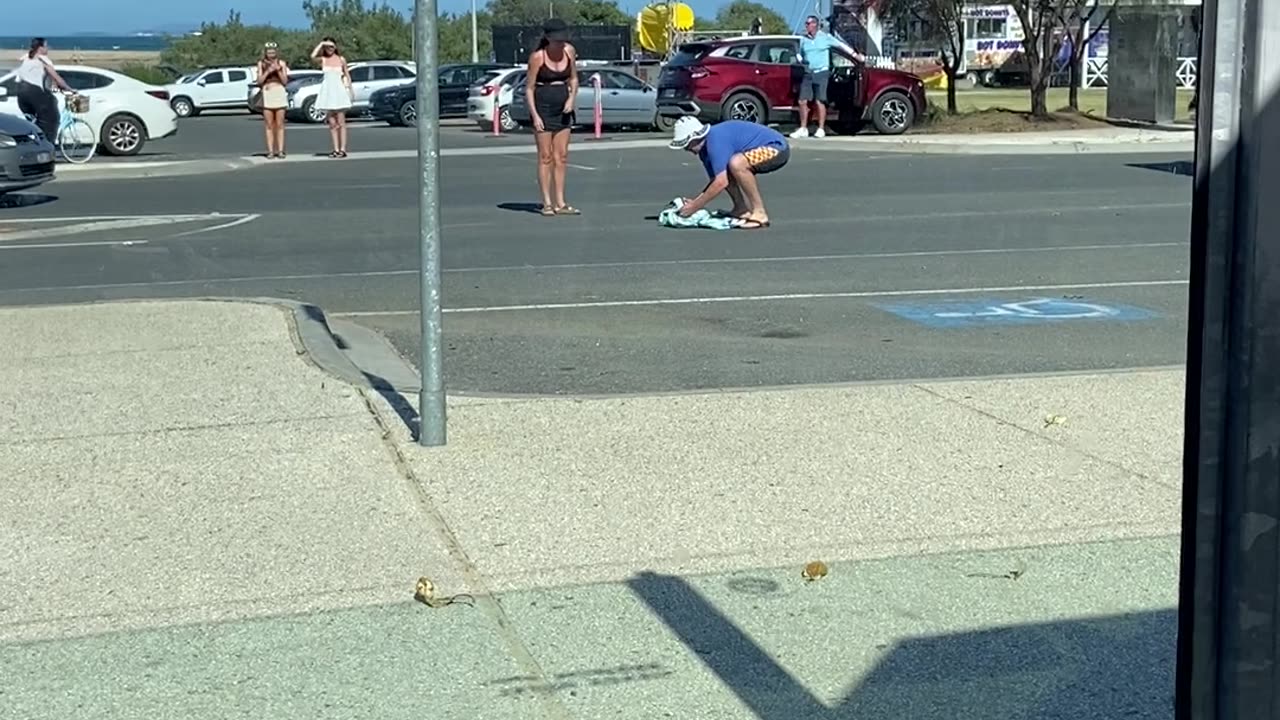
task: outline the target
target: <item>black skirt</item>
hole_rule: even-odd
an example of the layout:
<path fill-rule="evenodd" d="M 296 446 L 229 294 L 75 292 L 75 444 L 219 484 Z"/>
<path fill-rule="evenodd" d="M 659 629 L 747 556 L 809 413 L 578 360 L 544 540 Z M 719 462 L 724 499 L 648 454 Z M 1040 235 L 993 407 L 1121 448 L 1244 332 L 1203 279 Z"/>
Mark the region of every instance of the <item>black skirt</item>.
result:
<path fill-rule="evenodd" d="M 545 131 L 554 133 L 562 130 L 569 129 L 575 124 L 576 118 L 574 112 L 564 113 L 564 107 L 569 97 L 569 88 L 567 84 L 552 84 L 550 85 L 537 85 L 534 89 L 534 109 L 542 120 Z"/>

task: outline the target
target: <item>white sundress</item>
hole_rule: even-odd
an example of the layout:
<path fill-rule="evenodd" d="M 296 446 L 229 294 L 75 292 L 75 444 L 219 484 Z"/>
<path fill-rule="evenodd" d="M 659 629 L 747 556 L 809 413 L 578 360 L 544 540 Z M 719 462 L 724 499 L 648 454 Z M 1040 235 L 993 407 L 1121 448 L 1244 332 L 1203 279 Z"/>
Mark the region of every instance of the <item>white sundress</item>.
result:
<path fill-rule="evenodd" d="M 341 67 L 325 66 L 323 70 L 323 77 L 318 94 L 315 107 L 323 111 L 338 111 L 347 110 L 352 107 L 352 95 L 343 82 L 343 75 Z"/>

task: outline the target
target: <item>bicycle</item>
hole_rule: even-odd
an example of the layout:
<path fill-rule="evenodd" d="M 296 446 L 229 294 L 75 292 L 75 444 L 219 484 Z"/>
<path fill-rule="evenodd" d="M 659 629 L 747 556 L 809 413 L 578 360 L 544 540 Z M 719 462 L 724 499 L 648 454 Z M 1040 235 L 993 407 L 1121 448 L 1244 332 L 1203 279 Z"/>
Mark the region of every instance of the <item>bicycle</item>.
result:
<path fill-rule="evenodd" d="M 89 104 L 89 97 L 77 94 L 67 94 L 64 101 L 64 107 L 60 114 L 57 136 L 53 141 L 59 152 L 68 163 L 83 164 L 88 162 L 95 156 L 97 145 L 97 137 L 92 127 L 77 115 L 88 112 Z M 37 124 L 37 119 L 28 113 L 25 117 L 32 124 Z"/>

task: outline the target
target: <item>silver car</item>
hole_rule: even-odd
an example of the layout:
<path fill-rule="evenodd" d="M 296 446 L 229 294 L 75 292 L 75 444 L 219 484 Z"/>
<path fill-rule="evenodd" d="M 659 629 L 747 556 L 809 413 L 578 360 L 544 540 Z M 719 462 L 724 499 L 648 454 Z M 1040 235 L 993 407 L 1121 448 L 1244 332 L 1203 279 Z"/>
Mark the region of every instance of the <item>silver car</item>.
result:
<path fill-rule="evenodd" d="M 598 73 L 601 79 L 601 121 L 603 127 L 630 127 L 644 129 L 670 130 L 674 119 L 661 117 L 657 114 L 655 89 L 630 73 L 613 68 L 579 66 L 578 70 L 580 87 L 576 103 L 576 120 L 579 126 L 588 127 L 593 126 L 595 93 L 592 77 Z M 525 95 L 525 84 L 521 81 L 513 90 L 509 116 L 516 122 L 527 127 L 531 122 Z"/>
<path fill-rule="evenodd" d="M 54 179 L 54 148 L 36 126 L 22 117 L 8 114 L 0 114 L 0 195 L 35 187 Z"/>

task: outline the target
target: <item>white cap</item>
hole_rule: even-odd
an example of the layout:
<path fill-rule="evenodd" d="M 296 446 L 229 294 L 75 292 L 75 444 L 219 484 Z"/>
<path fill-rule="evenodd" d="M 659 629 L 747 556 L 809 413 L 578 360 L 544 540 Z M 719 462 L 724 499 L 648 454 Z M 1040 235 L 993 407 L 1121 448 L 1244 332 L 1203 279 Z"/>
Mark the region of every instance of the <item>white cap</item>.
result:
<path fill-rule="evenodd" d="M 706 136 L 709 131 L 710 126 L 704 124 L 694 117 L 690 116 L 682 116 L 675 122 L 673 139 L 668 145 L 673 149 L 685 149 L 690 142 Z"/>

